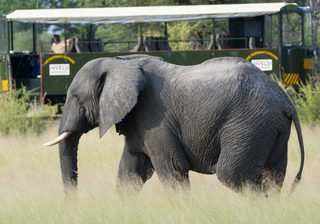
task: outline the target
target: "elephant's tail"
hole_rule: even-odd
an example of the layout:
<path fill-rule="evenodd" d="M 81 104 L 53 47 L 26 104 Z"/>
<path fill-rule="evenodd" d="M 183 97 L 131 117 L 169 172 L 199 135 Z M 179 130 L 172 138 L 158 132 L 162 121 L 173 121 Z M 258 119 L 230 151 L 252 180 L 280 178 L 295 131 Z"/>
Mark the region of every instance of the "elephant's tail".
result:
<path fill-rule="evenodd" d="M 293 192 L 297 184 L 300 182 L 304 165 L 305 154 L 304 150 L 304 146 L 301 127 L 296 111 L 294 111 L 291 116 L 292 116 L 292 119 L 295 126 L 298 138 L 300 150 L 301 155 L 300 166 L 299 170 L 292 184 L 291 188 L 291 192 Z"/>

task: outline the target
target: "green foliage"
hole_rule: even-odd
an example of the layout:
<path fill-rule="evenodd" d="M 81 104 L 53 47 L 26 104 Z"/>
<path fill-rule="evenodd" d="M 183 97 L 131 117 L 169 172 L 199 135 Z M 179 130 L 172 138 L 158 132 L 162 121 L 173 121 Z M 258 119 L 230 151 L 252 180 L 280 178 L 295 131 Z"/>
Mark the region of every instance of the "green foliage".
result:
<path fill-rule="evenodd" d="M 6 0 L 0 0 L 0 17 L 2 13 L 3 14 L 6 14 L 11 12 L 17 9 L 29 9 L 36 8 L 37 3 L 37 0 L 23 1 L 17 0 L 13 0 L 9 2 Z"/>
<path fill-rule="evenodd" d="M 296 105 L 297 111 L 298 111 L 300 120 L 309 124 L 320 124 L 320 84 L 318 83 L 314 84 L 308 83 L 300 86 L 300 92 L 297 97 L 293 98 Z"/>
<path fill-rule="evenodd" d="M 102 42 L 109 43 L 104 45 L 106 51 L 125 51 L 132 50 L 137 43 L 138 37 L 138 25 L 136 24 L 104 24 L 98 26 L 96 31 L 95 34 L 95 38 L 100 39 Z M 128 42 L 132 42 L 129 44 L 128 46 Z"/>
<path fill-rule="evenodd" d="M 37 52 L 50 52 L 51 48 L 51 43 L 50 41 L 52 37 L 52 35 L 50 35 L 46 32 L 42 32 L 42 34 L 41 32 L 39 36 L 38 34 L 37 43 Z"/>
<path fill-rule="evenodd" d="M 17 51 L 31 51 L 34 49 L 32 49 L 33 47 L 31 43 L 32 43 L 32 34 L 29 32 L 32 30 L 27 30 L 20 32 L 16 32 L 14 38 L 14 50 Z"/>
<path fill-rule="evenodd" d="M 187 50 L 191 49 L 193 44 L 199 40 L 206 40 L 206 42 L 209 40 L 212 29 L 212 21 L 189 22 L 185 21 L 187 22 L 174 22 L 168 23 L 168 29 L 170 46 L 172 50 Z M 206 45 L 209 43 L 204 43 Z"/>
<path fill-rule="evenodd" d="M 190 23 L 186 22 L 173 22 L 168 25 L 168 32 L 170 33 L 169 40 L 171 49 L 174 50 L 183 50 L 190 49 L 191 45 L 191 43 L 189 42 L 170 42 L 170 41 L 179 40 L 188 40 L 191 26 Z"/>
<path fill-rule="evenodd" d="M 0 103 L 1 107 L 0 114 L 0 134 L 22 134 L 33 133 L 39 134 L 45 130 L 53 121 L 53 115 L 55 115 L 57 111 L 57 107 L 48 106 L 46 105 L 39 108 L 36 106 L 31 105 L 29 101 L 30 97 L 30 92 L 24 88 L 17 90 L 13 90 L 8 93 L 0 95 Z"/>
<path fill-rule="evenodd" d="M 305 84 L 300 84 L 298 93 L 292 86 L 285 86 L 281 80 L 276 75 L 272 75 L 272 79 L 287 93 L 294 103 L 300 119 L 303 123 L 306 123 L 311 125 L 315 125 L 320 124 L 320 82 L 308 82 Z"/>

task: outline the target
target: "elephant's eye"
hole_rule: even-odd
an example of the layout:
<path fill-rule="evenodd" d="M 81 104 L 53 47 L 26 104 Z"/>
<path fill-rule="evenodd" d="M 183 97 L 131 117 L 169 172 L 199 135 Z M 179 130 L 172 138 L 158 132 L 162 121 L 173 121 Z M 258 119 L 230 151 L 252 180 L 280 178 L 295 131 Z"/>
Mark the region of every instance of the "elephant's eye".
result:
<path fill-rule="evenodd" d="M 74 96 L 76 100 L 79 105 L 80 109 L 83 110 L 85 109 L 82 101 L 81 101 L 79 96 L 78 95 L 74 95 Z"/>
<path fill-rule="evenodd" d="M 79 96 L 75 94 L 74 97 L 78 103 L 79 101 L 80 103 L 80 99 Z"/>
<path fill-rule="evenodd" d="M 78 102 L 79 102 L 79 96 L 77 95 L 73 95 L 74 99 Z"/>

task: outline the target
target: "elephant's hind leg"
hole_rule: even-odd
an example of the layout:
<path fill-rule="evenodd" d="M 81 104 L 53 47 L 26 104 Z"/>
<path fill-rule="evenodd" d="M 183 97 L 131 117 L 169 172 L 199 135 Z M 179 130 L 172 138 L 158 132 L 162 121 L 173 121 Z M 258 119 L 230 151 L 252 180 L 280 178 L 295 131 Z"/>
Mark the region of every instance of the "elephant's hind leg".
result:
<path fill-rule="evenodd" d="M 216 165 L 216 174 L 218 179 L 223 183 L 229 187 L 236 190 L 241 190 L 244 186 L 248 185 L 256 190 L 261 190 L 261 175 L 267 161 L 269 154 L 272 149 L 274 143 L 275 135 L 269 134 L 268 136 L 267 131 L 261 131 L 257 130 L 253 133 L 237 132 L 228 131 L 226 135 L 222 136 L 220 156 Z M 257 141 L 258 138 L 262 141 Z"/>
<path fill-rule="evenodd" d="M 142 186 L 153 174 L 153 167 L 149 158 L 149 157 L 142 153 L 130 151 L 129 146 L 126 144 L 123 152 L 119 166 L 117 184 L 120 187 L 122 187 L 130 184 L 132 186 L 137 190 L 140 190 Z"/>
<path fill-rule="evenodd" d="M 287 159 L 288 141 L 290 133 L 290 125 L 287 131 L 282 133 L 278 133 L 273 149 L 270 153 L 265 167 L 261 177 L 262 185 L 262 190 L 264 191 L 268 190 L 271 186 L 274 186 L 278 188 L 279 191 L 282 186 L 284 181 L 284 180 L 286 172 L 287 163 Z"/>

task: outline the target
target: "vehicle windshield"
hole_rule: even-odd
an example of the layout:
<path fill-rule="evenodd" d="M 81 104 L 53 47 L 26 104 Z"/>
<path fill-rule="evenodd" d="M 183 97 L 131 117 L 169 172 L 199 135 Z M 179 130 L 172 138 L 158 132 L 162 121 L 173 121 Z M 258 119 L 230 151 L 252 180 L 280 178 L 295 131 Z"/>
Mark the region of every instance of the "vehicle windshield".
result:
<path fill-rule="evenodd" d="M 282 14 L 282 42 L 284 46 L 302 46 L 302 15 L 296 12 L 290 12 Z"/>

